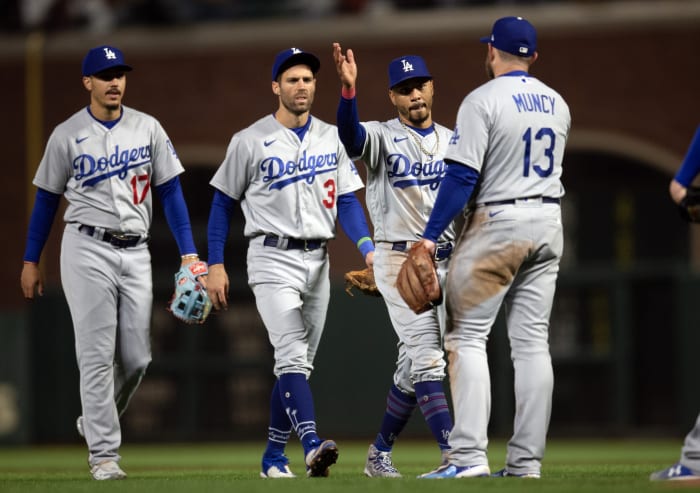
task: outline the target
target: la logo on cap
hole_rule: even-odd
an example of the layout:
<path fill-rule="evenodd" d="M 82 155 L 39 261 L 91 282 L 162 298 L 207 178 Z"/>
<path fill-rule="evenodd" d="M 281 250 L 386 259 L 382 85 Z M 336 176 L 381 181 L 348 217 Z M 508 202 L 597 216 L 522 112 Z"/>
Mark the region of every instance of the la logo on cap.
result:
<path fill-rule="evenodd" d="M 410 72 L 414 70 L 413 65 L 406 60 L 404 58 L 402 61 L 403 71 L 406 72 Z"/>
<path fill-rule="evenodd" d="M 107 59 L 116 59 L 117 57 L 115 53 L 108 47 L 104 47 L 104 49 L 105 55 Z"/>

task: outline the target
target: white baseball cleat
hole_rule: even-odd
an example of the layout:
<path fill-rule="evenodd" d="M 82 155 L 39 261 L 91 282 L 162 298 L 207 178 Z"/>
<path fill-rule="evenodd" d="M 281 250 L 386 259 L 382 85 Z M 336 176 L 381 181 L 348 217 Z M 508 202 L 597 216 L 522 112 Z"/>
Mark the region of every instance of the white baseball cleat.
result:
<path fill-rule="evenodd" d="M 700 482 L 700 474 L 696 473 L 683 465 L 679 463 L 677 463 L 667 468 L 653 473 L 649 476 L 651 481 L 696 481 Z"/>
<path fill-rule="evenodd" d="M 364 473 L 367 477 L 378 477 L 399 478 L 401 475 L 392 462 L 391 451 L 380 451 L 372 444 L 371 444 L 368 451 Z"/>
<path fill-rule="evenodd" d="M 297 476 L 289 469 L 289 461 L 287 457 L 282 455 L 276 457 L 270 458 L 263 457 L 262 462 L 262 470 L 259 476 L 264 479 L 275 479 L 294 478 Z"/>
<path fill-rule="evenodd" d="M 435 470 L 418 476 L 419 479 L 437 479 L 458 478 L 487 477 L 491 474 L 488 465 L 460 466 L 452 464 L 445 464 L 447 465 L 442 465 Z"/>
<path fill-rule="evenodd" d="M 111 460 L 107 460 L 91 467 L 91 474 L 95 480 L 119 480 L 127 477 L 126 473 L 120 468 L 116 461 Z"/>
<path fill-rule="evenodd" d="M 491 473 L 491 477 L 513 477 L 531 479 L 540 479 L 541 476 L 540 473 L 535 472 L 521 473 L 512 473 L 508 471 L 504 468 L 492 474 Z"/>

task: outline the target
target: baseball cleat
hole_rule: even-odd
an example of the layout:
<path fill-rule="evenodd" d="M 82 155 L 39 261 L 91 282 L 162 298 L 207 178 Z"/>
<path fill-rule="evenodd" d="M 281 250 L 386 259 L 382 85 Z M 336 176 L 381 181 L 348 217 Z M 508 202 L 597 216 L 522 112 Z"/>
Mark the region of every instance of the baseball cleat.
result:
<path fill-rule="evenodd" d="M 79 435 L 84 438 L 85 437 L 84 430 L 84 421 L 83 416 L 79 416 L 76 421 L 76 428 Z"/>
<path fill-rule="evenodd" d="M 509 472 L 504 468 L 492 474 L 491 473 L 491 477 L 514 477 L 523 478 L 540 479 L 540 473 L 534 473 L 534 472 L 518 474 Z"/>
<path fill-rule="evenodd" d="M 402 476 L 392 463 L 391 451 L 379 451 L 374 444 L 371 444 L 368 451 L 364 473 L 367 477 L 377 477 L 398 478 Z"/>
<path fill-rule="evenodd" d="M 335 442 L 331 440 L 325 440 L 316 448 L 311 450 L 306 454 L 305 461 L 307 468 L 307 477 L 327 477 L 330 471 L 329 470 L 330 466 L 336 463 L 339 454 L 337 446 Z"/>
<path fill-rule="evenodd" d="M 92 467 L 90 472 L 95 480 L 119 480 L 127 477 L 126 473 L 120 468 L 116 461 L 108 460 L 93 466 Z"/>
<path fill-rule="evenodd" d="M 445 464 L 447 465 L 442 465 L 435 470 L 418 476 L 419 479 L 438 479 L 459 478 L 482 477 L 488 477 L 490 474 L 490 468 L 486 465 L 464 466 L 457 466 L 453 464 Z"/>
<path fill-rule="evenodd" d="M 273 479 L 294 478 L 297 476 L 289 469 L 289 461 L 287 457 L 283 455 L 273 457 L 267 457 L 263 456 L 262 463 L 262 470 L 259 477 L 266 479 L 268 478 Z"/>
<path fill-rule="evenodd" d="M 674 465 L 662 470 L 654 472 L 650 476 L 650 481 L 688 481 L 692 480 L 696 481 L 700 481 L 700 474 L 696 473 L 679 463 L 674 464 Z"/>

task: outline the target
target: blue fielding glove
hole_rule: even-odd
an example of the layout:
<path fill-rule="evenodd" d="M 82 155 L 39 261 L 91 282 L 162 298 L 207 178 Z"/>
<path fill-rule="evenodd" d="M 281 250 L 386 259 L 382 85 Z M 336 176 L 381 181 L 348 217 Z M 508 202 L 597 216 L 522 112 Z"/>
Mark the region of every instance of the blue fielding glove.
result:
<path fill-rule="evenodd" d="M 208 274 L 208 267 L 205 261 L 197 261 L 180 267 L 179 271 L 175 275 L 175 291 L 171 300 L 168 308 L 176 318 L 190 324 L 203 324 L 211 311 L 212 303 L 207 293 L 206 289 L 199 278 Z"/>

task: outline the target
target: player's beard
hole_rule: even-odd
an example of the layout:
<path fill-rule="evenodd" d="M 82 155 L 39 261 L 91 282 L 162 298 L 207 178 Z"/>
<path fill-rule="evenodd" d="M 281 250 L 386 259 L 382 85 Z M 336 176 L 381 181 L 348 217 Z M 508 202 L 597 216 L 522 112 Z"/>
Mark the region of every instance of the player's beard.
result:
<path fill-rule="evenodd" d="M 306 96 L 306 100 L 303 102 L 298 102 L 295 98 L 301 94 L 297 93 L 288 98 L 284 97 L 281 98 L 281 102 L 284 107 L 288 111 L 292 114 L 299 116 L 310 111 L 313 101 L 314 94 L 308 91 L 302 96 Z"/>
<path fill-rule="evenodd" d="M 488 77 L 490 80 L 495 78 L 493 67 L 489 60 L 488 55 L 485 62 L 485 67 L 486 73 Z"/>
<path fill-rule="evenodd" d="M 424 122 L 430 118 L 430 111 L 427 104 L 423 103 L 419 105 L 409 107 L 404 115 L 405 119 L 414 127 L 420 128 Z"/>

